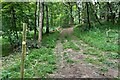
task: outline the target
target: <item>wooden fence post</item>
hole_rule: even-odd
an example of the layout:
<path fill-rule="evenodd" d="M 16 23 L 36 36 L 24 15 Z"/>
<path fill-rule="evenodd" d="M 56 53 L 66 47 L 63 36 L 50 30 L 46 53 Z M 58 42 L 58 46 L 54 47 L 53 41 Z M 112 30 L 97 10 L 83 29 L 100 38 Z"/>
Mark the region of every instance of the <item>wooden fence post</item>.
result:
<path fill-rule="evenodd" d="M 26 34 L 27 24 L 25 23 L 23 23 L 23 28 L 22 41 L 22 48 L 21 61 L 21 80 L 23 80 L 24 76 L 24 63 L 26 52 Z"/>

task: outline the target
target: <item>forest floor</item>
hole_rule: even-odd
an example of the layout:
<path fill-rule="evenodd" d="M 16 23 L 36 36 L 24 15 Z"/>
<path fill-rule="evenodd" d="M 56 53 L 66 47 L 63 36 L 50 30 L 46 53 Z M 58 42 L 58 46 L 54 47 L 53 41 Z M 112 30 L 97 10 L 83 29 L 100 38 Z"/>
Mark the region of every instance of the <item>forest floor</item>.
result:
<path fill-rule="evenodd" d="M 91 46 L 79 38 L 74 35 L 74 28 L 72 27 L 70 28 L 66 28 L 62 29 L 59 35 L 59 40 L 58 38 L 56 46 L 57 47 L 53 48 L 54 52 L 55 55 L 57 60 L 56 61 L 57 70 L 53 71 L 53 73 L 48 74 L 47 77 L 54 78 L 109 78 L 118 77 L 118 59 L 111 58 L 105 57 L 108 56 L 110 54 L 116 54 L 115 52 L 105 51 L 99 49 L 95 47 Z M 8 56 L 3 58 L 2 61 L 2 69 L 6 70 L 10 67 L 16 63 L 20 62 L 20 54 L 12 54 Z M 32 56 L 33 52 L 32 54 L 29 54 L 28 57 L 33 56 L 37 59 L 35 59 L 36 60 L 40 61 L 39 60 L 41 54 L 39 53 L 35 53 Z M 19 65 L 15 65 L 15 71 L 17 66 L 19 68 Z M 31 59 L 33 62 L 34 64 L 34 61 L 34 59 L 33 59 Z M 41 71 L 41 69 L 38 65 L 38 69 L 40 69 Z M 39 57 L 35 56 L 36 55 L 37 55 L 39 54 Z M 17 70 L 19 73 L 19 69 Z M 46 68 L 48 66 L 47 64 Z M 7 74 L 9 73 L 7 72 L 6 72 Z M 1 64 L 1 59 L 0 62 Z M 33 67 L 34 65 L 33 63 Z M 31 67 L 30 68 L 31 70 Z M 39 70 L 38 71 L 39 73 Z"/>
<path fill-rule="evenodd" d="M 57 66 L 58 70 L 53 74 L 50 74 L 49 77 L 54 78 L 106 78 L 106 77 L 110 78 L 117 77 L 118 75 L 118 71 L 116 67 L 116 69 L 111 67 L 107 67 L 106 65 L 98 63 L 96 62 L 98 61 L 93 61 L 97 63 L 94 64 L 87 62 L 86 63 L 86 59 L 90 58 L 93 59 L 97 59 L 98 57 L 94 55 L 88 55 L 83 53 L 87 52 L 85 51 L 89 49 L 95 49 L 93 50 L 99 51 L 99 49 L 94 48 L 96 47 L 91 47 L 91 46 L 87 44 L 83 41 L 79 39 L 75 36 L 73 34 L 73 28 L 65 28 L 67 29 L 63 29 L 60 33 L 60 36 L 55 49 L 54 51 L 57 57 Z M 109 59 L 107 60 L 114 63 L 116 63 L 119 61 L 115 60 Z M 101 51 L 103 52 L 101 53 L 103 56 L 110 52 Z M 67 47 L 66 48 L 64 44 L 66 44 L 67 45 L 70 41 L 73 43 L 71 44 Z M 71 39 L 69 40 L 65 37 L 71 37 Z M 72 47 L 68 47 L 70 46 L 74 46 L 75 44 L 76 48 Z"/>

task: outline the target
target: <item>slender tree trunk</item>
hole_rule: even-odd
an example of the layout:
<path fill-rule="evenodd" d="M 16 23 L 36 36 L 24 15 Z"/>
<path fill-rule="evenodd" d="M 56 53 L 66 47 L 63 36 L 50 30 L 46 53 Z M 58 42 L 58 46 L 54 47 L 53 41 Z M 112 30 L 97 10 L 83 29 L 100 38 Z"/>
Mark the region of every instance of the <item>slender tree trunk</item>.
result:
<path fill-rule="evenodd" d="M 73 24 L 74 22 L 73 21 L 72 10 L 72 5 L 70 5 L 70 13 L 71 21 L 70 19 L 71 22 L 69 23 Z"/>
<path fill-rule="evenodd" d="M 78 6 L 78 13 L 79 25 L 80 23 L 80 8 Z"/>
<path fill-rule="evenodd" d="M 73 22 L 72 10 L 72 4 L 71 6 L 70 2 L 68 2 L 70 9 L 70 23 L 71 25 L 75 22 Z"/>
<path fill-rule="evenodd" d="M 119 13 L 119 20 L 120 18 L 120 11 Z"/>
<path fill-rule="evenodd" d="M 88 28 L 90 31 L 91 26 L 90 21 L 89 10 L 89 4 L 90 3 L 86 2 L 87 11 L 87 15 L 88 25 L 89 25 Z"/>
<path fill-rule="evenodd" d="M 46 4 L 46 33 L 49 33 L 49 24 L 48 13 L 48 6 Z"/>
<path fill-rule="evenodd" d="M 21 80 L 25 80 L 23 79 L 24 77 L 24 68 L 25 64 L 24 66 L 25 62 L 26 52 L 26 34 L 27 24 L 25 23 L 23 23 L 23 33 L 22 37 L 23 35 L 22 44 L 22 50 L 21 63 L 21 72 L 20 70 L 21 74 Z"/>
<path fill-rule="evenodd" d="M 107 15 L 106 16 L 108 22 L 109 20 L 109 7 L 107 7 Z M 109 2 L 107 2 L 106 5 L 109 6 Z"/>
<path fill-rule="evenodd" d="M 40 1 L 38 4 L 38 20 L 37 18 L 38 22 L 38 26 L 39 26 L 39 22 L 40 16 Z"/>
<path fill-rule="evenodd" d="M 42 23 L 42 28 L 43 30 L 44 24 L 44 1 L 42 4 L 43 9 L 42 10 L 43 14 Z M 42 35 L 43 35 L 43 31 L 42 30 Z"/>
<path fill-rule="evenodd" d="M 36 1 L 35 10 L 35 17 L 34 30 L 34 41 L 36 41 L 36 34 L 37 28 L 36 23 L 37 15 L 36 17 L 37 9 L 37 3 Z"/>
<path fill-rule="evenodd" d="M 42 38 L 42 30 L 43 24 L 42 26 L 43 21 L 42 23 L 43 17 L 43 9 L 42 2 L 40 2 L 40 11 L 39 24 L 39 31 L 38 42 L 38 46 L 40 46 Z"/>
<path fill-rule="evenodd" d="M 120 13 L 119 11 L 119 15 L 117 23 L 120 25 Z"/>

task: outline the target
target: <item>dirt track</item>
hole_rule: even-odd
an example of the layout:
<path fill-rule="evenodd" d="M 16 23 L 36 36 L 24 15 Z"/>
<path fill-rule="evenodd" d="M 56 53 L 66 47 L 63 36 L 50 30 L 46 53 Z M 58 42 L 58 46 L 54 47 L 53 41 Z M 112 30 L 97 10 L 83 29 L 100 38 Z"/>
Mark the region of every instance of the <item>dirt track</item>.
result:
<path fill-rule="evenodd" d="M 87 55 L 83 54 L 85 46 L 86 47 L 91 47 L 85 43 L 83 42 L 85 41 L 79 40 L 78 41 L 77 37 L 72 35 L 73 31 L 73 28 L 65 28 L 67 29 L 63 29 L 60 34 L 60 38 L 57 42 L 56 49 L 55 47 L 55 52 L 57 59 L 57 65 L 58 69 L 54 74 L 50 74 L 49 77 L 54 78 L 104 78 L 108 77 L 109 78 L 113 77 L 117 77 L 118 73 L 118 71 L 113 69 L 109 68 L 107 73 L 101 73 L 99 69 L 101 69 L 99 68 L 103 66 L 99 66 L 88 63 L 83 60 L 87 57 L 88 57 Z M 72 49 L 63 49 L 63 43 L 61 41 L 66 34 L 71 36 L 69 37 L 72 37 L 72 42 L 77 46 L 79 46 L 80 50 L 78 51 L 76 51 Z M 69 58 L 74 61 L 73 63 L 69 63 L 67 62 L 65 57 L 64 56 L 65 53 L 68 53 L 68 58 Z M 78 45 L 77 42 L 80 42 L 81 44 L 82 45 Z M 64 37 L 64 43 L 68 41 L 67 40 L 66 41 Z M 90 57 L 94 57 L 96 56 L 92 56 Z"/>

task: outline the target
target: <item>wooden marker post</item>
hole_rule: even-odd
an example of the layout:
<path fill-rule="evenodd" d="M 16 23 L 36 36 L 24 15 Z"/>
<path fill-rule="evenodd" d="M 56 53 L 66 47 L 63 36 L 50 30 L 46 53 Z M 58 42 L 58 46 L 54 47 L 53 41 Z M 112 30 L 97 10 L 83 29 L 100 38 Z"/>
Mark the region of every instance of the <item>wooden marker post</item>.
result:
<path fill-rule="evenodd" d="M 25 23 L 23 23 L 23 30 L 22 39 L 23 37 L 22 42 L 22 48 L 21 61 L 21 80 L 23 80 L 24 76 L 24 62 L 26 54 L 26 34 L 27 24 Z"/>

